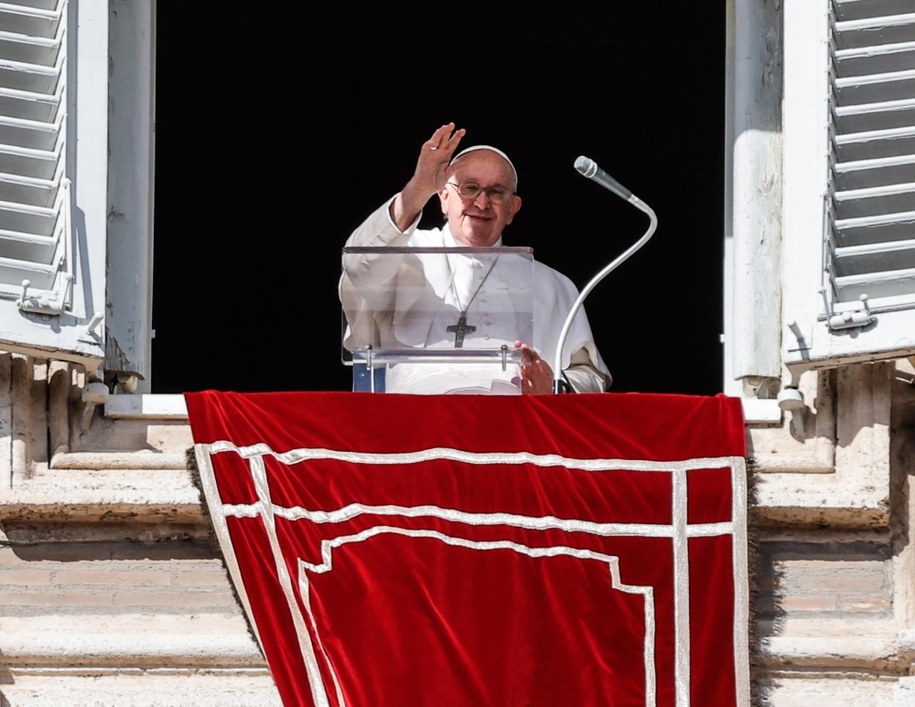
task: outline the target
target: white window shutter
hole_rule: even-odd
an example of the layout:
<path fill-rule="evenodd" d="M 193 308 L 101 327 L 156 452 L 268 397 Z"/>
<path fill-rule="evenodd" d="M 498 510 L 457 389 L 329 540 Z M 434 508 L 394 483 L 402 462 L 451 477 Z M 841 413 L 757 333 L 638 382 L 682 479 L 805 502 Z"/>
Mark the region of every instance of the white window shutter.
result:
<path fill-rule="evenodd" d="M 66 32 L 66 22 L 58 8 L 42 10 L 12 6 L 3 6 L 3 32 L 0 36 L 0 97 L 2 106 L 0 143 L 0 220 L 0 286 L 7 295 L 18 297 L 22 308 L 41 310 L 40 301 L 49 313 L 58 313 L 68 306 L 72 259 L 67 257 L 70 203 L 63 150 L 66 112 L 64 106 L 66 82 L 64 78 L 66 51 L 60 51 Z M 23 280 L 30 283 L 23 302 Z"/>
<path fill-rule="evenodd" d="M 16 0 L 0 3 L 0 323 L 0 348 L 95 363 L 104 354 L 104 229 L 95 228 L 93 204 L 75 206 L 77 180 L 84 178 L 72 167 L 76 153 L 72 111 L 97 102 L 107 111 L 105 91 L 89 85 L 77 95 L 68 89 L 90 70 L 106 72 L 105 45 L 84 57 L 87 65 L 76 68 L 70 60 L 77 53 L 69 13 L 67 0 Z M 105 161 L 105 122 L 93 126 L 98 134 L 86 145 L 96 150 L 100 145 Z M 101 184 L 81 184 L 82 192 L 105 190 L 104 171 Z M 98 37 L 82 36 L 79 42 L 98 42 Z M 87 109 L 80 117 L 91 121 L 93 111 Z M 87 2 L 86 12 L 90 12 L 101 3 Z M 91 171 L 86 171 L 84 182 L 91 181 Z M 74 214 L 79 212 L 79 224 L 75 223 Z M 100 247 L 102 268 L 98 269 Z"/>
<path fill-rule="evenodd" d="M 915 352 L 915 5 L 909 0 L 819 0 L 825 19 L 826 46 L 822 77 L 824 101 L 822 119 L 827 153 L 821 203 L 813 206 L 808 192 L 806 209 L 819 208 L 821 228 L 818 233 L 809 217 L 805 228 L 786 228 L 786 259 L 791 257 L 791 239 L 818 240 L 820 253 L 819 276 L 795 278 L 785 303 L 786 333 L 785 362 L 820 367 L 847 362 L 907 356 Z M 793 129 L 788 118 L 799 113 L 798 106 L 786 106 L 786 131 Z M 811 101 L 807 110 L 820 110 L 820 104 Z M 791 81 L 790 67 L 786 65 L 786 83 Z"/>

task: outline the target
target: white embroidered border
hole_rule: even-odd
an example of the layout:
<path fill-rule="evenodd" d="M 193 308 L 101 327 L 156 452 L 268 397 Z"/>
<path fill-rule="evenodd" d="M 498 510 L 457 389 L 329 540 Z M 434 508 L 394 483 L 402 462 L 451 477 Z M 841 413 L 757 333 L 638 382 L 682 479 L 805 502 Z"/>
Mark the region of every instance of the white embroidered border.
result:
<path fill-rule="evenodd" d="M 516 465 L 527 463 L 541 467 L 559 466 L 571 469 L 590 471 L 625 470 L 634 471 L 671 471 L 677 468 L 689 469 L 720 468 L 728 466 L 727 457 L 697 458 L 663 462 L 638 460 L 594 458 L 584 459 L 551 454 L 535 454 L 527 452 L 471 452 L 450 448 L 438 447 L 403 453 L 378 453 L 343 451 L 320 448 L 299 448 L 280 453 L 274 451 L 264 443 L 240 447 L 229 441 L 222 440 L 209 444 L 209 452 L 214 455 L 220 453 L 235 453 L 246 459 L 261 456 L 272 456 L 284 464 L 290 465 L 304 461 L 322 459 L 341 461 L 357 464 L 402 465 L 439 459 L 462 462 L 474 465 Z"/>
<path fill-rule="evenodd" d="M 414 530 L 388 526 L 375 526 L 352 535 L 323 540 L 321 544 L 322 564 L 315 564 L 299 559 L 300 596 L 310 596 L 307 570 L 317 574 L 332 571 L 332 551 L 346 544 L 363 541 L 382 534 L 395 534 L 411 537 L 436 539 L 450 545 L 482 551 L 506 549 L 535 558 L 547 558 L 565 555 L 585 560 L 594 560 L 607 563 L 612 588 L 623 592 L 642 596 L 645 622 L 645 633 L 643 637 L 643 659 L 647 700 L 646 707 L 656 707 L 656 678 L 654 658 L 656 626 L 653 587 L 624 584 L 620 578 L 618 557 L 579 548 L 560 546 L 536 548 L 509 541 L 474 541 L 429 530 Z M 308 601 L 307 607 L 322 653 L 327 657 Z M 328 658 L 328 663 L 336 684 L 337 680 L 335 672 Z"/>
<path fill-rule="evenodd" d="M 747 505 L 748 493 L 746 471 L 746 459 L 739 457 L 733 457 L 731 463 L 733 532 L 732 533 L 732 563 L 734 578 L 734 625 L 733 636 L 737 705 L 750 705 L 751 688 L 749 671 L 750 659 L 749 639 L 748 632 L 750 620 L 749 609 L 749 591 Z"/>
<path fill-rule="evenodd" d="M 687 534 L 687 485 L 686 472 L 680 467 L 672 472 L 672 521 L 674 592 L 675 654 L 675 690 L 677 707 L 690 707 L 690 617 L 689 594 L 689 564 Z"/>
<path fill-rule="evenodd" d="M 690 681 L 689 580 L 688 537 L 732 535 L 735 607 L 733 636 L 738 705 L 749 702 L 749 653 L 746 630 L 749 612 L 748 596 L 739 589 L 747 586 L 746 543 L 746 485 L 744 460 L 739 457 L 700 458 L 669 462 L 611 459 L 583 459 L 518 452 L 475 453 L 448 448 L 432 448 L 409 453 L 387 454 L 348 452 L 324 449 L 297 449 L 277 454 L 264 443 L 239 448 L 227 440 L 207 445 L 195 445 L 201 477 L 216 531 L 246 611 L 252 615 L 225 522 L 226 516 L 253 517 L 263 514 L 282 587 L 294 620 L 316 705 L 322 707 L 329 704 L 319 673 L 314 650 L 297 609 L 290 579 L 280 556 L 273 518 L 278 515 L 290 519 L 307 518 L 317 523 L 338 522 L 366 513 L 415 517 L 432 516 L 463 523 L 516 525 L 530 530 L 552 527 L 604 535 L 672 537 L 674 558 L 675 675 L 677 707 L 690 707 Z M 335 511 L 309 511 L 303 508 L 279 508 L 270 501 L 263 456 L 273 456 L 286 465 L 314 459 L 330 459 L 362 464 L 399 465 L 442 459 L 480 465 L 526 463 L 543 467 L 557 466 L 586 471 L 625 470 L 667 472 L 673 474 L 672 526 L 642 524 L 606 524 L 549 517 L 534 518 L 512 514 L 475 514 L 432 506 L 415 507 L 350 505 Z M 687 525 L 687 470 L 728 467 L 732 470 L 732 523 Z M 210 455 L 233 452 L 249 461 L 258 491 L 258 503 L 251 505 L 221 505 L 215 486 Z M 338 700 L 343 703 L 335 672 L 331 668 Z M 653 663 L 646 652 L 646 666 Z M 309 601 L 309 616 L 315 629 Z M 652 692 L 648 706 L 655 704 Z"/>

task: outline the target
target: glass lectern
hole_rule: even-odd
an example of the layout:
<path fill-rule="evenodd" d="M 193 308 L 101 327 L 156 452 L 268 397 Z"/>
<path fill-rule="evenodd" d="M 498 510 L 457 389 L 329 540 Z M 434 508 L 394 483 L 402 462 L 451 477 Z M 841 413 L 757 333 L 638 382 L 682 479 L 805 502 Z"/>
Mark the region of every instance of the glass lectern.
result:
<path fill-rule="evenodd" d="M 532 342 L 534 261 L 532 248 L 505 247 L 489 248 L 446 247 L 348 247 L 343 250 L 344 273 L 339 287 L 343 311 L 342 361 L 353 368 L 353 391 L 432 394 L 520 394 L 520 352 L 514 348 L 515 341 Z"/>

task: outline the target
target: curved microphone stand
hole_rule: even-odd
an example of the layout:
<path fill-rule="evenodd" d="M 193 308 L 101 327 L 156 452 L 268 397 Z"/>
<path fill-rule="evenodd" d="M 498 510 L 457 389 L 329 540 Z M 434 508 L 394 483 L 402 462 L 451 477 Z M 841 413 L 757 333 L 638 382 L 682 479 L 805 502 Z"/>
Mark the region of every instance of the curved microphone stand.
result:
<path fill-rule="evenodd" d="M 561 393 L 564 384 L 562 378 L 562 351 L 573 321 L 585 298 L 601 280 L 636 252 L 651 238 L 657 227 L 657 218 L 655 212 L 646 204 L 604 171 L 592 160 L 581 155 L 575 162 L 575 169 L 584 176 L 597 182 L 648 215 L 650 222 L 648 229 L 640 239 L 603 269 L 584 287 L 572 307 L 560 332 L 557 344 L 553 369 L 554 373 L 553 393 Z"/>

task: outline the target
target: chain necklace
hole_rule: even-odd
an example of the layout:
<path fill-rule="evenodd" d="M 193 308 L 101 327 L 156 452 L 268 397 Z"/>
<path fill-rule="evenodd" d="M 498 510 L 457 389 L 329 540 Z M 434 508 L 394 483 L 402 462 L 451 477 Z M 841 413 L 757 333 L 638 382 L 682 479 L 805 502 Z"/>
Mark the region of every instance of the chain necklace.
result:
<path fill-rule="evenodd" d="M 475 332 L 476 326 L 468 325 L 467 320 L 467 313 L 472 303 L 482 288 L 495 266 L 499 256 L 496 256 L 482 280 L 475 290 L 472 294 L 466 306 L 462 307 L 454 281 L 455 272 L 453 270 L 451 279 L 450 286 L 456 302 L 460 310 L 459 316 L 456 324 L 447 326 L 446 331 L 455 334 L 454 348 L 462 348 L 464 342 L 465 334 Z"/>

